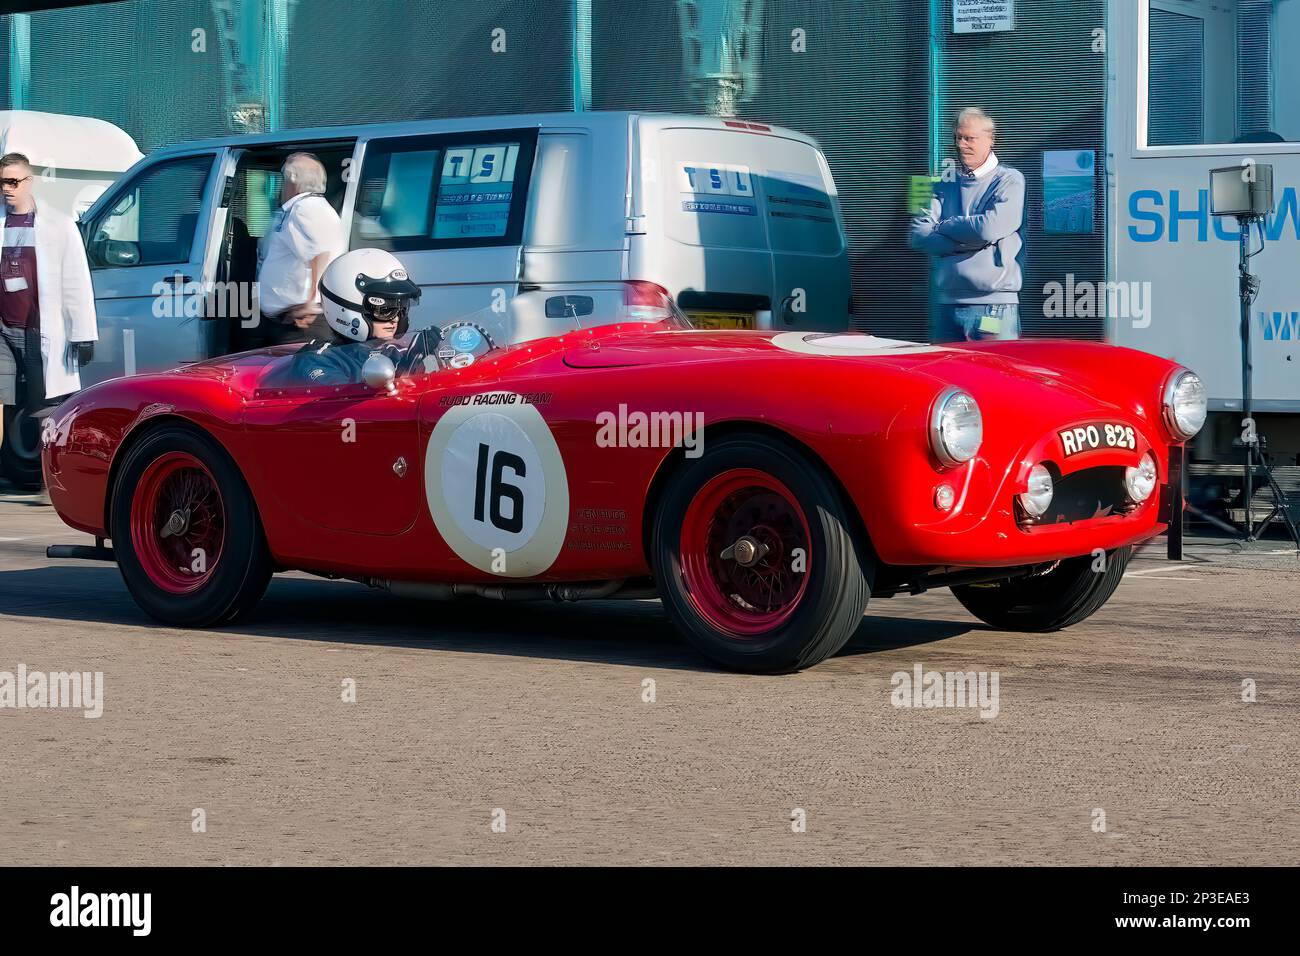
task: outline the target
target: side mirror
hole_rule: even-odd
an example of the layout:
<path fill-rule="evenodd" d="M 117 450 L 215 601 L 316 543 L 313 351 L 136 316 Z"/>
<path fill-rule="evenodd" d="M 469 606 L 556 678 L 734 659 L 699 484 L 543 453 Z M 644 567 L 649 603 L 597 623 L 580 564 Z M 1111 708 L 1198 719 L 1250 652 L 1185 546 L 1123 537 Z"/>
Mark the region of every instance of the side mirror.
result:
<path fill-rule="evenodd" d="M 594 314 L 594 297 L 584 295 L 580 296 L 574 296 L 555 296 L 547 298 L 545 302 L 545 314 L 547 318 L 575 318 Z"/>
<path fill-rule="evenodd" d="M 374 389 L 386 391 L 389 395 L 397 393 L 394 383 L 396 372 L 394 364 L 386 355 L 377 352 L 371 354 L 364 363 L 362 369 L 362 379 L 367 386 Z"/>
<path fill-rule="evenodd" d="M 105 239 L 101 242 L 99 259 L 107 267 L 127 267 L 137 265 L 140 259 L 139 250 L 136 243 L 120 240 Z"/>

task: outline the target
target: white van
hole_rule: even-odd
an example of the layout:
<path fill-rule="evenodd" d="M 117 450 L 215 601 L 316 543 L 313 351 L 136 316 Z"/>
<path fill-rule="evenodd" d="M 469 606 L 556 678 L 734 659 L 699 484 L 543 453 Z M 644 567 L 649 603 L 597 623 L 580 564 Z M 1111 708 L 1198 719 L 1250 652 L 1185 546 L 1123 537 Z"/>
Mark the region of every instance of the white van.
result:
<path fill-rule="evenodd" d="M 26 155 L 31 163 L 35 178 L 34 193 L 38 203 L 50 205 L 75 218 L 85 212 L 121 174 L 143 158 L 133 139 L 123 130 L 111 123 L 96 118 L 25 110 L 0 110 L 0 154 L 16 152 Z"/>
<path fill-rule="evenodd" d="M 268 229 L 277 204 L 280 165 L 289 153 L 303 149 L 319 156 L 329 172 L 325 196 L 339 211 L 352 248 L 377 247 L 395 252 L 424 292 L 412 318 L 416 328 L 467 317 L 513 341 L 540 336 L 601 310 L 599 296 L 637 297 L 647 283 L 661 287 L 701 326 L 844 330 L 848 324 L 850 281 L 842 216 L 829 166 L 815 140 L 800 133 L 749 121 L 633 112 L 598 112 L 496 116 L 290 131 L 212 140 L 159 149 L 135 167 L 81 218 L 96 291 L 101 338 L 93 362 L 81 371 L 83 384 L 256 346 L 259 331 L 236 319 L 200 321 L 199 291 L 219 282 L 242 288 L 256 279 L 257 241 Z"/>

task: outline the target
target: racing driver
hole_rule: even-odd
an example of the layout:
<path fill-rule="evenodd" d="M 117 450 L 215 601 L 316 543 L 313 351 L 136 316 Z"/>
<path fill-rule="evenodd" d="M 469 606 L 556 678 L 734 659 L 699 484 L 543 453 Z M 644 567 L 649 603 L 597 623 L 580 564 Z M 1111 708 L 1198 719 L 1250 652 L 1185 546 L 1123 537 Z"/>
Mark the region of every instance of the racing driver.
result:
<path fill-rule="evenodd" d="M 319 286 L 324 317 L 332 333 L 331 337 L 312 339 L 295 354 L 285 377 L 297 384 L 326 385 L 354 384 L 362 381 L 362 368 L 369 355 L 408 331 L 410 305 L 420 297 L 420 288 L 412 281 L 399 260 L 388 251 L 376 249 L 357 249 L 339 256 L 326 269 Z"/>

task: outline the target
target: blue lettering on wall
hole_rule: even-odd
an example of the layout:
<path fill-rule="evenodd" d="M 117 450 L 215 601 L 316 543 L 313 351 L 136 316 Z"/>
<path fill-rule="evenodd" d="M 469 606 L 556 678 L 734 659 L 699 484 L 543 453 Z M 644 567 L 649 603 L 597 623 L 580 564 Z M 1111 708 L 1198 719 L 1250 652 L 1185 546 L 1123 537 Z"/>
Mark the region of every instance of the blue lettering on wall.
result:
<path fill-rule="evenodd" d="M 1130 193 L 1129 206 L 1129 218 L 1136 221 L 1146 220 L 1152 224 L 1151 232 L 1145 234 L 1138 231 L 1137 226 L 1129 225 L 1129 235 L 1132 240 L 1138 242 L 1152 242 L 1160 240 L 1164 233 L 1164 219 L 1159 211 L 1146 211 L 1140 208 L 1140 202 L 1147 199 L 1153 207 L 1161 207 L 1164 203 L 1163 195 L 1154 190 L 1138 190 Z"/>
<path fill-rule="evenodd" d="M 1294 311 L 1287 313 L 1276 311 L 1269 313 L 1259 310 L 1258 315 L 1262 330 L 1264 340 L 1269 341 L 1277 340 L 1282 341 L 1300 341 L 1300 312 Z"/>
<path fill-rule="evenodd" d="M 1179 225 L 1181 221 L 1189 221 L 1197 223 L 1197 242 L 1204 242 L 1207 238 L 1209 211 L 1208 189 L 1202 189 L 1197 191 L 1197 204 L 1194 210 L 1180 210 L 1180 193 L 1176 189 L 1170 192 L 1169 237 L 1171 242 L 1178 242 L 1180 235 Z"/>
<path fill-rule="evenodd" d="M 1284 226 L 1289 217 L 1291 223 L 1293 236 L 1300 236 L 1300 208 L 1298 208 L 1296 191 L 1292 186 L 1283 190 L 1278 206 L 1266 220 L 1265 232 L 1270 241 L 1276 241 L 1281 238 Z"/>
<path fill-rule="evenodd" d="M 1168 200 L 1160 191 L 1146 189 L 1130 192 L 1128 207 L 1129 219 L 1128 234 L 1131 241 L 1147 243 L 1165 239 L 1167 223 L 1168 242 L 1178 242 L 1185 238 L 1192 242 L 1193 230 L 1189 227 L 1195 223 L 1195 242 L 1208 241 L 1211 219 L 1215 237 L 1221 241 L 1239 242 L 1239 229 L 1230 227 L 1226 217 L 1216 217 L 1210 214 L 1208 189 L 1197 190 L 1195 204 L 1191 202 L 1190 194 L 1174 190 L 1168 191 Z M 1285 187 L 1274 209 L 1265 220 L 1265 235 L 1269 241 L 1278 241 L 1285 236 L 1300 239 L 1300 201 L 1295 187 Z"/>

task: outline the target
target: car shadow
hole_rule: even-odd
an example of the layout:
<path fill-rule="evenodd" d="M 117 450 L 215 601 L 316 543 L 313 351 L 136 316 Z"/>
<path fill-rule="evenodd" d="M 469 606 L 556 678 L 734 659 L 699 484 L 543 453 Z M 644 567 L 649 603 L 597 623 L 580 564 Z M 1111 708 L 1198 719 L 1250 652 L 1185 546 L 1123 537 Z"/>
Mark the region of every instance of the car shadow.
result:
<path fill-rule="evenodd" d="M 957 637 L 975 630 L 987 630 L 985 626 L 976 621 L 958 621 L 892 616 L 870 613 L 870 608 L 855 633 L 836 656 L 841 657 L 881 652 L 935 643 Z"/>
<path fill-rule="evenodd" d="M 214 633 L 335 643 L 452 651 L 701 671 L 718 670 L 680 637 L 659 601 L 508 602 L 471 598 L 442 602 L 404 599 L 348 582 L 282 575 L 274 577 L 263 599 L 249 616 L 236 624 L 210 629 Z M 0 571 L 0 615 L 145 628 L 155 624 L 132 600 L 115 566 L 70 563 L 53 567 Z M 868 615 L 838 656 L 854 656 L 947 640 L 976 626 L 959 622 Z"/>

